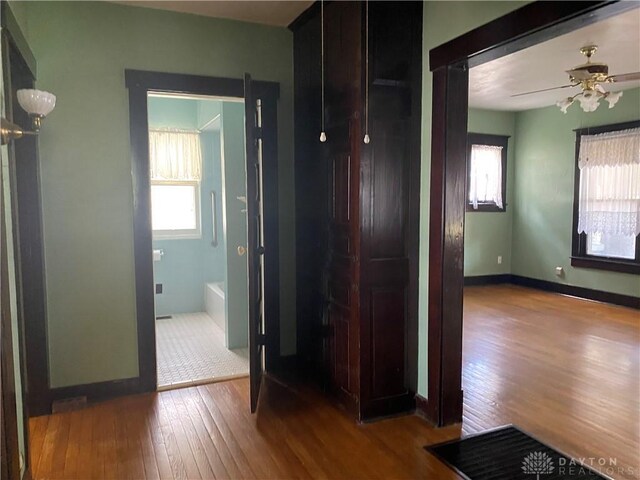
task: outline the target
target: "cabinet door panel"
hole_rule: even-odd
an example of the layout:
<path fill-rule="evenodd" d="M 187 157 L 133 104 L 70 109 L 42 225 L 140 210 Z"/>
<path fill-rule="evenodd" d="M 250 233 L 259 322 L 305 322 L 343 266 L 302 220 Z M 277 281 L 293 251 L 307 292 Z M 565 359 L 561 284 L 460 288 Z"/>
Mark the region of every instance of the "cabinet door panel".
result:
<path fill-rule="evenodd" d="M 371 150 L 371 180 L 372 184 L 371 207 L 371 243 L 370 258 L 396 258 L 405 256 L 406 246 L 405 240 L 408 198 L 408 179 L 407 170 L 409 157 L 405 131 L 407 127 L 406 121 L 386 122 L 377 119 L 374 125 L 375 142 Z"/>
<path fill-rule="evenodd" d="M 339 225 L 344 225 L 349 223 L 351 205 L 350 201 L 351 191 L 350 185 L 351 161 L 351 156 L 347 153 L 335 155 L 332 159 L 331 171 L 332 195 L 331 217 L 334 222 Z"/>
<path fill-rule="evenodd" d="M 329 154 L 329 185 L 330 189 L 328 206 L 330 223 L 329 228 L 329 241 L 326 280 L 327 314 L 329 326 L 329 383 L 333 389 L 353 397 L 357 394 L 358 348 L 357 304 L 353 301 L 353 289 L 357 282 L 356 256 L 354 234 L 358 230 L 357 213 L 357 192 L 353 190 L 357 180 L 357 167 L 349 150 L 341 150 L 333 146 L 334 153 Z M 348 137 L 347 123 L 335 135 L 343 138 Z"/>
<path fill-rule="evenodd" d="M 386 397 L 405 393 L 405 359 L 404 342 L 405 320 L 405 288 L 401 286 L 397 288 L 372 289 L 371 294 L 372 371 L 371 380 L 371 389 L 373 398 Z"/>

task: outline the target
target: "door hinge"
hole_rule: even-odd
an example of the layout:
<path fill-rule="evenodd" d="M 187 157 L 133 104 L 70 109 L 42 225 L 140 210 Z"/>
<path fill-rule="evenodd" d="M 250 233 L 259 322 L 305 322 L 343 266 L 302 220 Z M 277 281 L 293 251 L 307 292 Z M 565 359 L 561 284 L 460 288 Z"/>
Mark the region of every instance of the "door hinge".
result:
<path fill-rule="evenodd" d="M 266 336 L 263 334 L 258 334 L 257 339 L 257 344 L 263 346 L 267 345 L 266 344 Z"/>
<path fill-rule="evenodd" d="M 256 126 L 254 132 L 254 137 L 257 139 L 262 139 L 263 137 L 263 131 L 262 127 L 260 127 Z"/>

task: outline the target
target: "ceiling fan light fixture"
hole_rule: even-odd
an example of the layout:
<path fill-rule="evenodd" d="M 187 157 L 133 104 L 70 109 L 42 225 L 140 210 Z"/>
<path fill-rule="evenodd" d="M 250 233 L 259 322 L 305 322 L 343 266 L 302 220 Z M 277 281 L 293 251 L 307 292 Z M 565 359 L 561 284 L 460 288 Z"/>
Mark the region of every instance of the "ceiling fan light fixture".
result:
<path fill-rule="evenodd" d="M 561 100 L 557 102 L 556 101 L 556 106 L 560 108 L 562 112 L 562 113 L 566 114 L 567 113 L 567 109 L 574 103 L 574 98 L 572 97 L 568 97 L 566 98 Z"/>
<path fill-rule="evenodd" d="M 598 108 L 599 104 L 599 100 L 600 96 L 591 92 L 585 92 L 577 97 L 578 101 L 579 100 L 581 108 L 586 112 L 593 112 Z"/>
<path fill-rule="evenodd" d="M 622 90 L 617 92 L 610 92 L 605 96 L 605 100 L 609 103 L 609 109 L 613 108 L 622 96 L 623 94 Z"/>

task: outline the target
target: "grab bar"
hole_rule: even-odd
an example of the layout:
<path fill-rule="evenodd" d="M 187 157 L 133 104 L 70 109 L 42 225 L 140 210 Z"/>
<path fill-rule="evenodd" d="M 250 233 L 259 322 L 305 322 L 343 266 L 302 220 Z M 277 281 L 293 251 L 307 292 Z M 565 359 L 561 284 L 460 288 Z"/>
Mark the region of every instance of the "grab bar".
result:
<path fill-rule="evenodd" d="M 211 191 L 211 197 L 212 219 L 212 240 L 211 245 L 217 248 L 218 244 L 217 220 L 216 209 L 216 195 L 215 191 Z"/>

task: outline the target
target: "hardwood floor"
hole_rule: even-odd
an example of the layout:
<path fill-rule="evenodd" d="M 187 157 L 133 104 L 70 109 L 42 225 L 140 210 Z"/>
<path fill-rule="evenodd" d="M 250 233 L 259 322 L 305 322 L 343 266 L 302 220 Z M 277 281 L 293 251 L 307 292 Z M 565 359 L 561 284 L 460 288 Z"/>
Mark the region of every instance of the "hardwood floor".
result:
<path fill-rule="evenodd" d="M 417 416 L 406 416 L 359 426 L 314 390 L 301 386 L 289 388 L 270 378 L 265 383 L 257 416 L 249 413 L 248 381 L 244 379 L 113 400 L 73 412 L 34 418 L 30 422 L 33 477 L 53 479 L 126 478 L 279 478 L 406 478 L 453 479 L 460 478 L 421 447 L 507 423 L 514 423 L 546 442 L 575 457 L 615 457 L 618 463 L 612 478 L 638 478 L 639 424 L 639 312 L 512 286 L 465 288 L 464 374 L 465 410 L 463 426 L 435 429 Z"/>
<path fill-rule="evenodd" d="M 616 458 L 618 463 L 609 474 L 613 478 L 640 478 L 640 311 L 510 285 L 482 286 L 465 288 L 463 347 L 464 433 L 473 433 L 494 426 L 513 423 L 552 446 L 575 458 Z"/>

